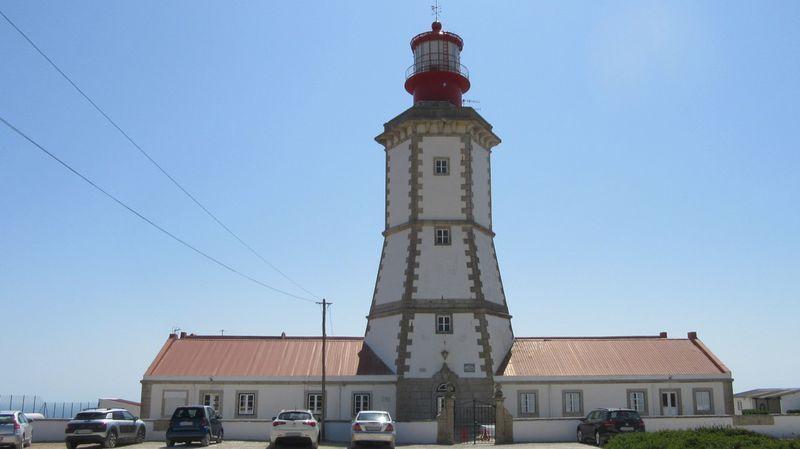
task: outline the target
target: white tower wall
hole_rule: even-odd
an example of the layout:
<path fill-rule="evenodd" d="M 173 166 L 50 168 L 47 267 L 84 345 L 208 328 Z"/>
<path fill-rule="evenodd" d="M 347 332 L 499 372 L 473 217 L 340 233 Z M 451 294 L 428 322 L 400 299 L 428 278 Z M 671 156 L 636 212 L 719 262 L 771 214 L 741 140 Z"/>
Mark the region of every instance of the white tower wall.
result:
<path fill-rule="evenodd" d="M 434 412 L 435 390 L 442 382 L 454 386 L 457 397 L 488 400 L 493 391 L 493 375 L 513 344 L 513 335 L 493 242 L 491 211 L 490 160 L 491 148 L 500 141 L 491 131 L 491 126 L 471 108 L 455 106 L 447 102 L 419 103 L 385 125 L 385 132 L 378 137 L 386 152 L 386 227 L 383 233 L 385 239 L 365 339 L 366 344 L 398 375 L 398 419 L 429 419 Z M 449 169 L 443 172 L 435 170 L 437 160 L 444 161 Z M 439 328 L 439 319 L 449 322 L 449 327 Z"/>

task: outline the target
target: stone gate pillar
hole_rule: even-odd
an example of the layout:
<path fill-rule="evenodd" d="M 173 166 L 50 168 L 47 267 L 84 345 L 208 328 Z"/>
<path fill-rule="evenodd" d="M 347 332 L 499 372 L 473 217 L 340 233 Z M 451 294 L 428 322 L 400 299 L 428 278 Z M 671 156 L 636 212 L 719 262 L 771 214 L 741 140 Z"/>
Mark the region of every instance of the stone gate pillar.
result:
<path fill-rule="evenodd" d="M 442 411 L 437 416 L 437 444 L 454 444 L 454 406 L 455 398 L 453 392 L 448 392 L 445 396 Z"/>
<path fill-rule="evenodd" d="M 508 444 L 513 443 L 513 416 L 509 413 L 504 404 L 505 398 L 500 385 L 496 383 L 496 389 L 494 398 L 496 410 L 495 425 L 495 444 Z"/>

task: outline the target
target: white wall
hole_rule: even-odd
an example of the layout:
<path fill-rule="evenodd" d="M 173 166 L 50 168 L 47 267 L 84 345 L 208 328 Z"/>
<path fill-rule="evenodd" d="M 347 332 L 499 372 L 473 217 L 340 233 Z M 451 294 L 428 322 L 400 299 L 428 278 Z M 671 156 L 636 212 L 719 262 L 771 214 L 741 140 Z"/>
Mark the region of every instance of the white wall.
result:
<path fill-rule="evenodd" d="M 400 422 L 396 423 L 396 438 L 398 443 L 403 444 L 418 444 L 435 443 L 437 439 L 437 421 L 422 421 L 420 422 Z"/>
<path fill-rule="evenodd" d="M 420 144 L 421 152 L 419 169 L 422 174 L 421 204 L 422 210 L 420 214 L 420 219 L 463 219 L 467 216 L 462 211 L 466 204 L 461 198 L 464 168 L 461 164 L 461 150 L 464 146 L 459 136 L 424 136 Z M 450 174 L 445 176 L 434 175 L 434 158 L 449 158 Z"/>
<path fill-rule="evenodd" d="M 460 226 L 451 226 L 451 245 L 435 246 L 434 226 L 423 226 L 418 235 L 422 242 L 416 247 L 420 251 L 417 261 L 419 265 L 415 272 L 419 277 L 413 285 L 418 289 L 413 295 L 413 299 L 435 299 L 444 298 L 472 299 L 476 296 L 469 288 L 475 284 L 467 278 L 470 274 L 467 267 L 468 258 L 467 254 L 468 246 L 463 242 L 466 236 Z M 406 255 L 402 259 L 406 261 Z"/>
<path fill-rule="evenodd" d="M 499 304 L 503 304 L 505 300 L 500 279 L 500 273 L 497 260 L 492 245 L 492 237 L 482 232 L 474 231 L 477 254 L 479 261 L 480 274 L 483 292 L 486 300 L 492 302 Z"/>
<path fill-rule="evenodd" d="M 688 416 L 686 417 L 647 417 L 643 418 L 645 425 L 645 429 L 650 432 L 665 430 L 682 430 L 695 429 L 705 427 L 730 427 L 734 424 L 731 416 Z"/>
<path fill-rule="evenodd" d="M 98 408 L 122 408 L 127 410 L 135 416 L 140 416 L 140 406 L 132 404 L 128 402 L 109 398 L 101 398 L 98 402 Z"/>
<path fill-rule="evenodd" d="M 472 145 L 472 171 L 473 213 L 475 222 L 491 229 L 490 202 L 490 163 L 489 161 L 490 153 L 473 140 Z"/>
<path fill-rule="evenodd" d="M 388 201 L 389 201 L 388 216 L 388 224 L 390 227 L 407 222 L 410 214 L 410 198 L 409 194 L 410 190 L 410 162 L 409 158 L 410 154 L 410 141 L 406 140 L 387 151 L 389 170 L 387 177 Z"/>
<path fill-rule="evenodd" d="M 44 420 L 37 420 L 32 423 L 33 443 L 44 442 L 64 441 L 65 435 L 65 430 L 68 419 L 48 419 Z"/>
<path fill-rule="evenodd" d="M 380 271 L 375 294 L 375 300 L 376 304 L 382 304 L 401 300 L 404 291 L 405 273 L 407 266 L 406 260 L 408 256 L 409 236 L 409 230 L 404 230 L 387 236 L 380 263 Z"/>
<path fill-rule="evenodd" d="M 163 383 L 153 384 L 150 415 L 150 419 L 169 418 L 173 410 L 166 410 L 162 416 L 161 409 L 162 391 L 187 390 L 189 404 L 197 404 L 201 401 L 200 392 L 206 390 L 222 390 L 222 416 L 227 421 L 241 419 L 247 421 L 269 420 L 283 409 L 298 408 L 306 408 L 306 393 L 322 391 L 318 382 L 311 381 L 305 382 L 295 382 L 243 384 L 216 382 L 210 383 Z M 333 420 L 351 420 L 352 396 L 354 392 L 369 392 L 372 398 L 372 408 L 389 411 L 393 415 L 395 411 L 395 383 L 340 383 L 331 378 L 327 386 L 328 400 L 325 418 Z M 255 416 L 239 417 L 235 416 L 237 392 L 257 392 Z"/>
<path fill-rule="evenodd" d="M 800 416 L 794 415 L 773 415 L 774 421 L 774 425 L 744 426 L 737 426 L 740 428 L 772 436 L 778 438 L 800 438 Z"/>
<path fill-rule="evenodd" d="M 755 408 L 755 404 L 752 398 L 741 397 L 743 398 L 734 398 L 734 413 L 737 415 L 742 415 L 744 410 L 750 410 Z"/>
<path fill-rule="evenodd" d="M 583 392 L 583 408 L 584 414 L 593 409 L 607 407 L 627 407 L 627 389 L 647 389 L 648 416 L 660 416 L 659 389 L 676 389 L 681 392 L 682 410 L 681 415 L 692 415 L 694 410 L 692 388 L 713 388 L 714 415 L 725 414 L 723 381 L 703 382 L 672 382 L 668 381 L 643 383 L 639 382 L 599 383 L 511 383 L 506 380 L 501 380 L 506 398 L 506 407 L 513 416 L 518 417 L 518 392 L 523 391 L 534 391 L 538 392 L 539 418 L 563 417 L 562 394 L 565 390 L 578 390 Z"/>
<path fill-rule="evenodd" d="M 513 434 L 514 442 L 559 442 L 574 441 L 576 438 L 576 431 L 579 420 L 566 418 L 557 418 L 553 419 L 524 419 L 514 420 L 513 425 Z"/>
<path fill-rule="evenodd" d="M 447 360 L 448 367 L 460 377 L 483 377 L 486 375 L 480 370 L 481 360 L 479 356 L 481 349 L 477 342 L 480 337 L 479 333 L 475 331 L 478 322 L 472 313 L 453 313 L 453 334 L 435 334 L 435 313 L 415 313 L 413 323 L 413 332 L 408 333 L 412 343 L 409 348 L 412 357 L 408 360 L 409 370 L 405 377 L 412 378 L 429 378 L 441 369 L 444 361 L 441 352 L 446 349 L 449 353 Z M 475 372 L 470 373 L 464 372 L 464 363 L 470 363 L 475 365 Z"/>
<path fill-rule="evenodd" d="M 781 413 L 787 413 L 788 410 L 800 410 L 800 392 L 794 394 L 783 396 L 781 399 Z"/>
<path fill-rule="evenodd" d="M 370 320 L 369 327 L 365 338 L 365 342 L 390 369 L 394 370 L 397 357 L 397 349 L 399 342 L 398 336 L 400 328 L 400 320 L 402 316 L 398 314 L 374 319 Z"/>

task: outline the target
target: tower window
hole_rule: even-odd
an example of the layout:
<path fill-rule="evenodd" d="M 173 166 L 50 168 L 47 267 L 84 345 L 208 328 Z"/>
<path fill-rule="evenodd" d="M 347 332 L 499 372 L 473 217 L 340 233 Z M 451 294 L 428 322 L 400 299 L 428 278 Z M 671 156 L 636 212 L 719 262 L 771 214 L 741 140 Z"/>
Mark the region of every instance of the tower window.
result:
<path fill-rule="evenodd" d="M 450 228 L 440 227 L 442 228 L 435 228 L 435 245 L 440 246 L 449 246 L 451 243 L 450 232 Z"/>
<path fill-rule="evenodd" d="M 449 334 L 453 332 L 452 327 L 452 314 L 436 314 L 436 334 Z"/>
<path fill-rule="evenodd" d="M 434 175 L 450 175 L 449 164 L 449 158 L 434 158 Z"/>

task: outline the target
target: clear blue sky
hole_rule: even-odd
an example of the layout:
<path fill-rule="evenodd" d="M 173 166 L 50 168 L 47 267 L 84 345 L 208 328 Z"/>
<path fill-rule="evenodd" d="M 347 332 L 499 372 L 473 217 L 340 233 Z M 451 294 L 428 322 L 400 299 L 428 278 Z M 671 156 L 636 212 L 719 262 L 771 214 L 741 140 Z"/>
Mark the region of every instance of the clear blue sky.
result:
<path fill-rule="evenodd" d="M 493 202 L 497 249 L 516 336 L 684 334 L 693 330 L 734 370 L 735 388 L 798 386 L 800 324 L 800 1 L 753 1 L 443 2 L 445 27 L 465 38 L 463 61 L 470 69 L 473 88 L 468 94 L 504 141 L 493 153 Z M 429 2 L 159 2 L 46 2 L 25 0 L 0 2 L 0 7 L 146 149 L 218 215 L 290 276 L 333 301 L 332 322 L 335 335 L 363 335 L 382 243 L 385 154 L 373 140 L 384 123 L 412 104 L 403 88 L 404 70 L 411 62 L 409 38 L 430 28 Z M 139 397 L 139 380 L 174 325 L 195 333 L 318 335 L 319 307 L 288 299 L 247 282 L 198 257 L 118 207 L 6 129 L 0 128 L 0 302 L 3 342 L 0 394 L 39 394 L 51 400 L 86 400 L 102 396 Z M 222 232 L 124 140 L 4 21 L 0 21 L 0 113 L 118 196 L 194 244 L 251 275 L 284 289 L 294 288 Z"/>

